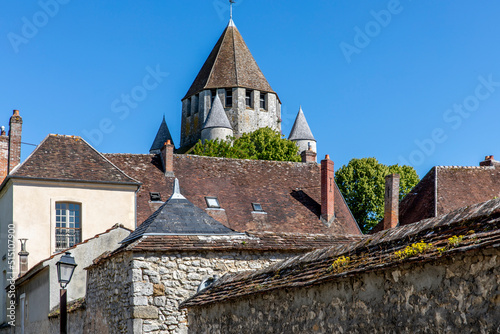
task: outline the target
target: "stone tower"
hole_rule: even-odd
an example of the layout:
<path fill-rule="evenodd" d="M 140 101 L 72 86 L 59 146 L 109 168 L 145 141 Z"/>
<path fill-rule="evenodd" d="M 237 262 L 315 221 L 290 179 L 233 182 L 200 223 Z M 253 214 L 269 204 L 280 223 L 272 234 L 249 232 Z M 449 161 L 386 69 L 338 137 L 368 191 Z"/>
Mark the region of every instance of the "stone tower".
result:
<path fill-rule="evenodd" d="M 251 132 L 263 127 L 268 127 L 281 132 L 280 120 L 281 104 L 277 95 L 272 89 L 257 64 L 234 23 L 231 19 L 182 101 L 181 148 L 186 148 L 195 144 L 201 137 L 201 133 L 216 95 L 219 96 L 235 137 L 239 137 L 244 133 Z"/>
<path fill-rule="evenodd" d="M 234 133 L 219 96 L 216 95 L 212 106 L 204 124 L 201 133 L 201 137 L 202 141 L 209 140 L 219 139 L 220 140 L 227 140 L 227 136 L 233 137 Z"/>
<path fill-rule="evenodd" d="M 317 154 L 316 141 L 311 131 L 301 107 L 300 107 L 288 139 L 295 142 L 299 148 L 299 154 L 307 150 L 311 150 Z"/>

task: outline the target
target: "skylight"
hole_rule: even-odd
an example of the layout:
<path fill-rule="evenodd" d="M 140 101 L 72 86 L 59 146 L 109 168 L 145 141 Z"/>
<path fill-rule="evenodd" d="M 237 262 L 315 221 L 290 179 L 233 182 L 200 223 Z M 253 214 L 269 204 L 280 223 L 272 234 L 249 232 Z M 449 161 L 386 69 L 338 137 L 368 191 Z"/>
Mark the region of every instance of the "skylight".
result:
<path fill-rule="evenodd" d="M 205 197 L 205 198 L 207 205 L 208 208 L 220 208 L 220 205 L 217 197 Z"/>
<path fill-rule="evenodd" d="M 161 201 L 161 194 L 158 192 L 150 192 L 150 201 Z"/>
<path fill-rule="evenodd" d="M 260 212 L 264 212 L 264 211 L 261 204 L 259 203 L 252 203 L 253 211 Z"/>

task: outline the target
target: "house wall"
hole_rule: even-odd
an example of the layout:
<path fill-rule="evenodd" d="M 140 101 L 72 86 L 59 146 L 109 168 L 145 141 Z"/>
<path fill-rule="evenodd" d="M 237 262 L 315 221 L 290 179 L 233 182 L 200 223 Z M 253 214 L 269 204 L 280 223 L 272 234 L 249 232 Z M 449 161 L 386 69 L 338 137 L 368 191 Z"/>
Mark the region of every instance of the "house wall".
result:
<path fill-rule="evenodd" d="M 13 209 L 12 205 L 13 191 L 11 187 L 5 188 L 0 193 L 0 258 L 1 256 L 0 265 L 0 279 L 1 287 L 5 287 L 9 284 L 8 280 L 16 277 L 11 271 L 9 267 L 9 261 L 11 261 L 13 256 L 17 256 L 13 248 L 11 252 L 8 252 L 9 242 L 15 244 L 15 242 L 19 242 L 15 234 L 9 239 L 9 226 L 13 221 Z M 7 321 L 6 313 L 7 307 L 6 293 L 4 289 L 0 289 L 0 324 L 1 324 Z"/>
<path fill-rule="evenodd" d="M 116 255 L 89 269 L 87 295 L 87 317 L 86 328 L 93 330 L 90 332 L 108 333 L 188 333 L 186 311 L 177 309 L 180 303 L 195 293 L 201 281 L 205 278 L 230 272 L 259 269 L 272 263 L 286 259 L 293 254 L 276 252 L 259 253 L 245 252 L 221 252 L 201 251 L 194 252 L 164 253 L 123 253 Z"/>
<path fill-rule="evenodd" d="M 423 333 L 500 333 L 500 250 L 497 248 L 458 254 L 454 257 L 442 258 L 430 263 L 410 263 L 388 270 L 360 273 L 353 277 L 332 281 L 309 287 L 273 291 L 229 301 L 189 309 L 189 333 L 211 334 L 224 333 L 379 333 L 412 333 L 416 331 Z"/>
<path fill-rule="evenodd" d="M 135 229 L 135 186 L 125 186 L 93 184 L 89 183 L 83 184 L 72 182 L 58 182 L 14 180 L 12 195 L 0 198 L 0 205 L 12 210 L 13 221 L 16 227 L 16 264 L 20 247 L 19 238 L 28 238 L 27 245 L 29 268 L 41 261 L 49 257 L 56 252 L 55 233 L 55 202 L 76 202 L 81 204 L 82 236 L 82 241 L 103 232 L 118 223 L 130 229 Z M 9 219 L 0 211 L 1 222 Z M 15 277 L 19 272 L 17 263 L 15 269 Z M 20 205 L 14 205 L 14 203 L 25 203 Z"/>
<path fill-rule="evenodd" d="M 60 285 L 58 281 L 56 264 L 61 258 L 62 254 L 43 262 L 44 269 L 30 277 L 16 286 L 17 299 L 23 292 L 25 295 L 27 316 L 24 320 L 24 324 L 26 329 L 26 333 L 50 333 L 51 325 L 48 316 L 49 312 L 54 308 L 59 306 L 60 298 Z M 119 242 L 129 235 L 129 231 L 123 228 L 118 227 L 110 231 L 77 246 L 70 250 L 77 264 L 71 281 L 67 286 L 67 300 L 69 302 L 86 296 L 86 289 L 87 273 L 84 268 L 92 264 L 93 260 L 106 251 L 111 251 L 119 247 Z M 23 319 L 16 318 L 16 328 L 20 329 L 20 322 Z M 16 309 L 16 314 L 21 314 L 19 306 Z M 82 322 L 78 325 L 81 327 Z"/>

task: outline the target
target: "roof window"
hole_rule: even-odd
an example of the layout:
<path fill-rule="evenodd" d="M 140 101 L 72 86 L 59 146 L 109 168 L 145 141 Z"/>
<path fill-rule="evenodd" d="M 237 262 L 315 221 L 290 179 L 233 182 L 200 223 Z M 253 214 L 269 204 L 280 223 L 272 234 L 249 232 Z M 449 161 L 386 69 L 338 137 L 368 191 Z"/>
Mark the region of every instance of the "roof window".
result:
<path fill-rule="evenodd" d="M 264 212 L 264 211 L 261 204 L 259 203 L 252 203 L 253 211 L 258 212 Z"/>
<path fill-rule="evenodd" d="M 219 201 L 217 197 L 205 197 L 205 198 L 207 205 L 208 208 L 220 208 L 220 206 Z"/>
<path fill-rule="evenodd" d="M 158 192 L 152 192 L 148 193 L 150 194 L 150 201 L 161 201 L 161 194 Z"/>

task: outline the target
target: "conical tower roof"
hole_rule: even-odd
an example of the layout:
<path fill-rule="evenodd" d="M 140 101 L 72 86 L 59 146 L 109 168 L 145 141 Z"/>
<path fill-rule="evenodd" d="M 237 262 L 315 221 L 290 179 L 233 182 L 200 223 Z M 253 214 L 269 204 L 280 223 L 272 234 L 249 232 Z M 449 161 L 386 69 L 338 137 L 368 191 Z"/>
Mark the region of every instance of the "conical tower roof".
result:
<path fill-rule="evenodd" d="M 175 144 L 174 143 L 171 135 L 165 120 L 165 116 L 163 116 L 163 120 L 162 121 L 159 129 L 156 136 L 150 149 L 150 154 L 159 153 L 164 144 L 169 139 L 173 146 Z"/>
<path fill-rule="evenodd" d="M 205 62 L 187 93 L 183 99 L 198 93 L 203 90 L 208 89 L 219 88 L 242 87 L 267 92 L 275 93 L 261 71 L 252 55 L 238 30 L 231 19 L 228 25 L 224 31 Z"/>
<path fill-rule="evenodd" d="M 222 103 L 218 95 L 215 96 L 214 102 L 210 110 L 206 120 L 203 126 L 203 129 L 212 128 L 227 128 L 232 129 L 231 125 L 223 107 Z"/>
<path fill-rule="evenodd" d="M 150 235 L 224 235 L 242 234 L 225 226 L 210 216 L 203 210 L 197 207 L 185 198 L 180 192 L 178 179 L 175 179 L 173 195 L 156 211 L 149 217 L 133 232 L 126 238 L 120 242 L 126 244 L 143 236 Z"/>
<path fill-rule="evenodd" d="M 315 141 L 314 137 L 307 122 L 304 114 L 301 107 L 300 108 L 291 131 L 288 139 L 291 140 L 308 140 Z"/>

